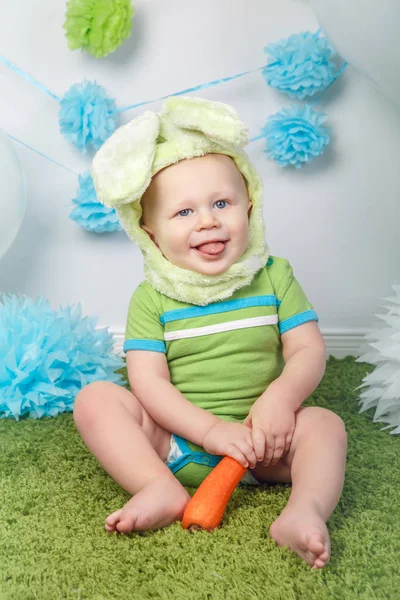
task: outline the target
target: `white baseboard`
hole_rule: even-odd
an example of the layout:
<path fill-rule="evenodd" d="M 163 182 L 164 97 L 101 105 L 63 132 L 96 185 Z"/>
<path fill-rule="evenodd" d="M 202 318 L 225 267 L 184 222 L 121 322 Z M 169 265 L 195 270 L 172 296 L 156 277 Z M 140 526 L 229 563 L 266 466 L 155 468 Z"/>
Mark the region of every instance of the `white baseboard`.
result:
<path fill-rule="evenodd" d="M 333 356 L 337 358 L 343 358 L 349 355 L 359 357 L 365 350 L 366 343 L 365 336 L 371 330 L 363 329 L 340 329 L 330 328 L 320 329 L 325 341 L 327 350 L 327 356 Z"/>
<path fill-rule="evenodd" d="M 337 358 L 342 358 L 348 355 L 356 356 L 357 357 L 361 355 L 361 348 L 365 345 L 364 336 L 370 330 L 356 329 L 344 329 L 329 328 L 321 330 L 327 349 L 327 356 L 331 355 Z M 116 353 L 121 354 L 123 350 L 124 332 L 121 328 L 114 327 L 109 327 L 109 331 L 113 334 L 115 342 L 114 347 Z"/>

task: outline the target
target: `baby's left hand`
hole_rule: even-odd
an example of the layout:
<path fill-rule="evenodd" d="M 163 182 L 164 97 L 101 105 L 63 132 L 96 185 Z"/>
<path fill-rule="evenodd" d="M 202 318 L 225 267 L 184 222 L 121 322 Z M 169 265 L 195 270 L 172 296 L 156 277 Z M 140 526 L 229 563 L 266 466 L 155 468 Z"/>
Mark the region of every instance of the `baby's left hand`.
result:
<path fill-rule="evenodd" d="M 277 464 L 283 454 L 289 451 L 295 427 L 295 412 L 280 399 L 270 398 L 260 398 L 253 406 L 243 424 L 251 428 L 252 432 L 253 445 L 256 456 L 258 462 L 262 462 L 263 466 L 273 465 Z"/>

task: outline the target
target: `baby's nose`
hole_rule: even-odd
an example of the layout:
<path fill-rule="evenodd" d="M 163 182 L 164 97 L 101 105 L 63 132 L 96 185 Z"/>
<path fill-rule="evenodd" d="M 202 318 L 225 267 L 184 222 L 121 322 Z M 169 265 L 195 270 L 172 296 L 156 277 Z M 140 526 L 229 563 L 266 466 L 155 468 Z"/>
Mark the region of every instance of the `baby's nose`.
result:
<path fill-rule="evenodd" d="M 211 211 L 203 211 L 199 213 L 198 218 L 198 227 L 211 227 L 216 226 L 219 222 L 219 221 L 216 215 Z"/>

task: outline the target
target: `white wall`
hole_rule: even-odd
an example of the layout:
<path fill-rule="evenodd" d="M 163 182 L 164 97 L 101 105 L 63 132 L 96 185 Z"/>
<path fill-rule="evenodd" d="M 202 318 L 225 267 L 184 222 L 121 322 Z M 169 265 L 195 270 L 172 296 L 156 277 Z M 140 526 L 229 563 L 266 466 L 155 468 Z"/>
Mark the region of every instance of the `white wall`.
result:
<path fill-rule="evenodd" d="M 400 209 L 400 119 L 393 106 L 369 82 L 349 67 L 315 108 L 327 112 L 334 135 L 325 155 L 301 170 L 282 169 L 265 157 L 263 140 L 248 145 L 249 154 L 262 175 L 265 185 L 265 218 L 270 252 L 290 259 L 300 281 L 320 317 L 320 326 L 337 355 L 352 351 L 361 334 L 377 323 L 373 315 L 380 310 L 381 298 L 391 293 L 391 284 L 400 280 Z M 63 30 L 65 1 L 43 0 L 32 9 L 30 0 L 15 0 L 2 7 L 0 25 L 1 53 L 61 97 L 71 85 L 87 78 L 104 86 L 120 107 L 153 98 L 263 65 L 267 59 L 262 49 L 269 43 L 299 31 L 319 29 L 309 4 L 300 0 L 184 0 L 136 0 L 132 36 L 118 51 L 101 60 L 68 49 Z M 141 254 L 123 232 L 104 235 L 88 234 L 68 218 L 77 187 L 77 177 L 16 143 L 26 175 L 28 190 L 28 210 L 18 237 L 0 264 L 0 291 L 47 297 L 53 305 L 81 302 L 85 314 L 99 315 L 99 323 L 122 333 L 129 298 L 143 275 Z M 0 63 L 0 127 L 80 174 L 90 166 L 90 155 L 81 155 L 58 131 L 58 103 Z M 251 134 L 256 136 L 269 115 L 289 103 L 289 99 L 268 87 L 259 73 L 200 92 L 203 97 L 233 104 L 250 126 Z M 139 113 L 140 109 L 122 114 L 123 124 Z"/>

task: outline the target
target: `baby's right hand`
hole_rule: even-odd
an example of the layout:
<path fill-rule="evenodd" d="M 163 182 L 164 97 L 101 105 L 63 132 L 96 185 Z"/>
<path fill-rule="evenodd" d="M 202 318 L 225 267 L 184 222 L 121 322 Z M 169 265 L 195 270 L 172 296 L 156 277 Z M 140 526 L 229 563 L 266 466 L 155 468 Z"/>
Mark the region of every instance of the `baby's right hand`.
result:
<path fill-rule="evenodd" d="M 209 430 L 204 437 L 202 445 L 206 452 L 217 455 L 229 456 L 233 458 L 243 466 L 253 468 L 256 466 L 257 460 L 254 450 L 252 440 L 251 429 L 240 423 L 234 423 L 221 420 Z"/>

